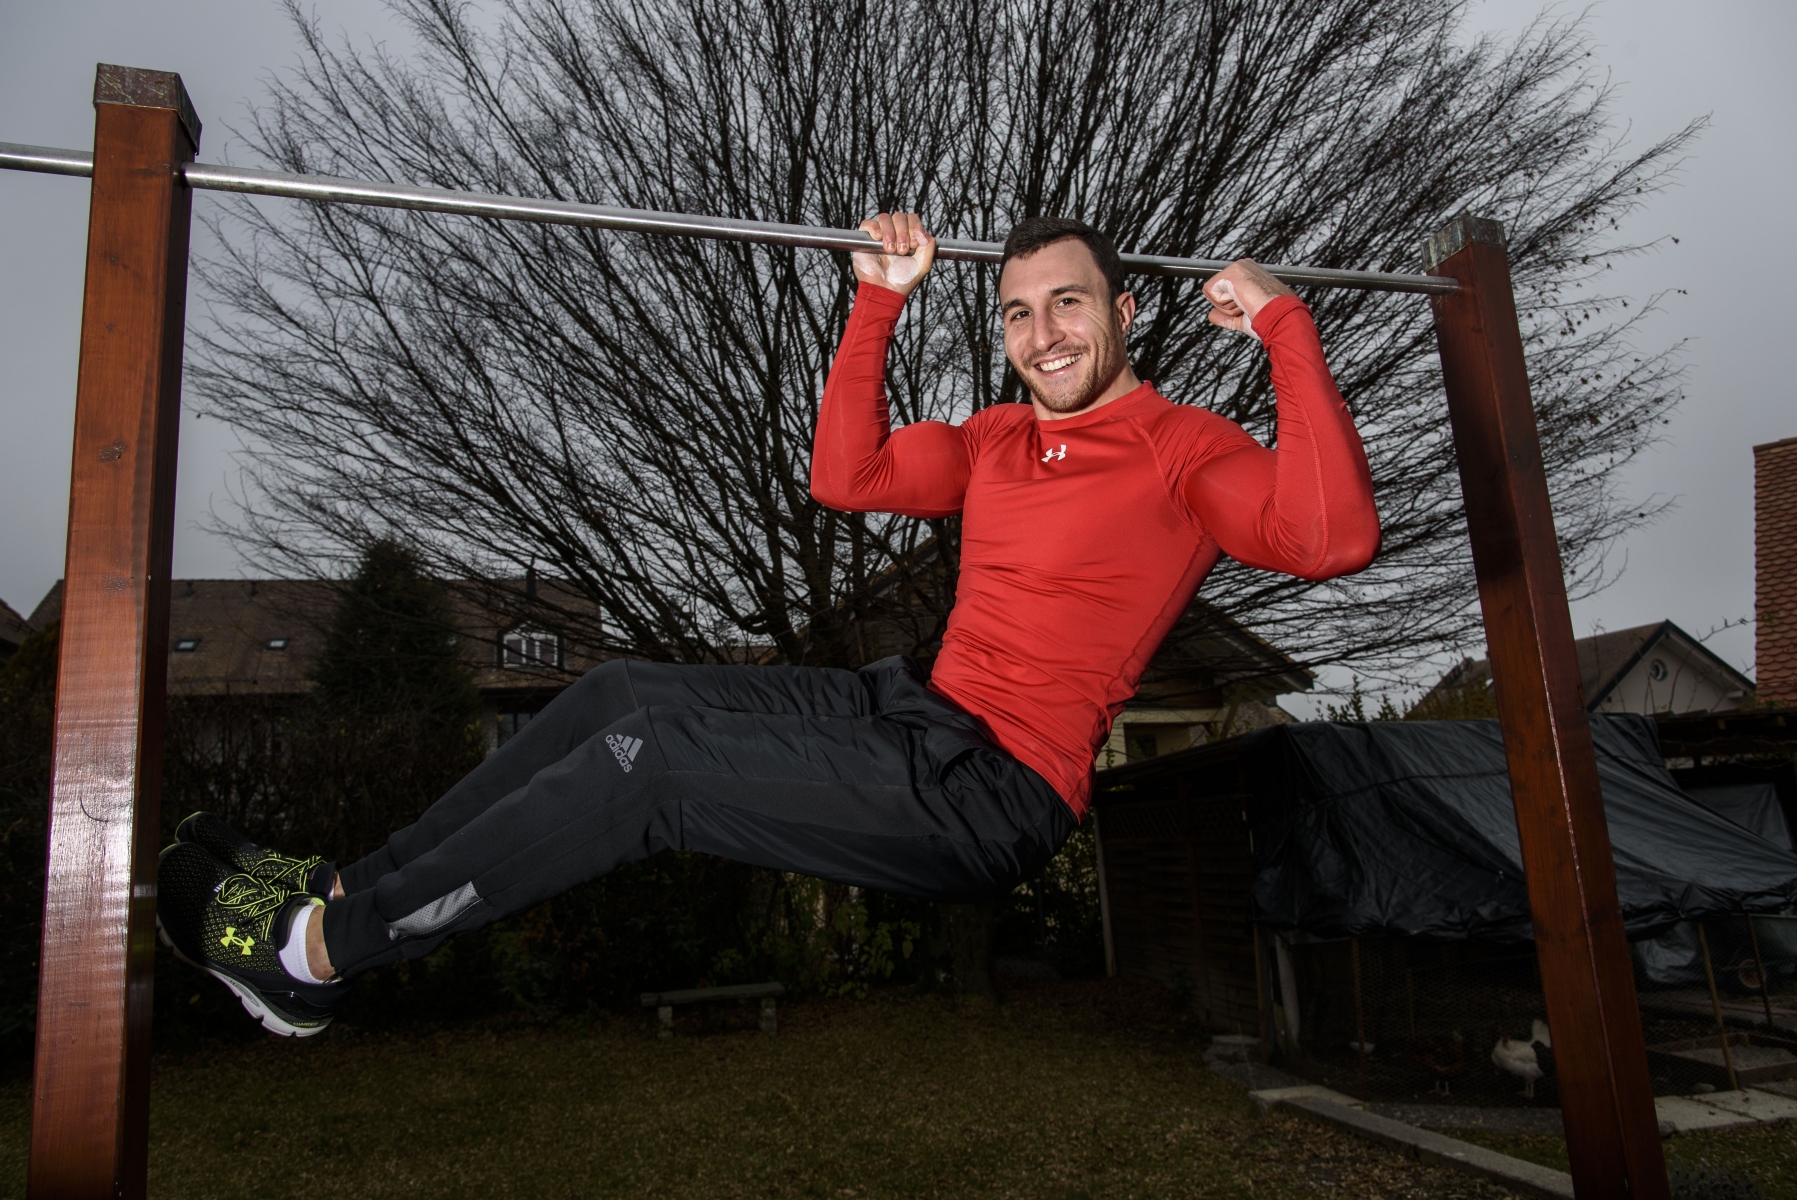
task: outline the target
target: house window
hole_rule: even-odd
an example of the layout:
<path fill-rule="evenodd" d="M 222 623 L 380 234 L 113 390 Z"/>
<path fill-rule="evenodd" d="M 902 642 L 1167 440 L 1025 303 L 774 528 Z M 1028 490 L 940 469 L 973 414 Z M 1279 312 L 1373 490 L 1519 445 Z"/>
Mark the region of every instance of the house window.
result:
<path fill-rule="evenodd" d="M 265 644 L 265 649 L 272 651 L 287 651 L 289 644 L 289 639 L 285 637 L 278 637 L 268 639 Z"/>
<path fill-rule="evenodd" d="M 533 711 L 511 711 L 498 713 L 498 739 L 501 746 L 522 730 L 535 714 Z"/>
<path fill-rule="evenodd" d="M 1653 659 L 1650 664 L 1648 673 L 1651 679 L 1656 682 L 1665 680 L 1668 675 L 1668 668 L 1662 659 Z"/>
<path fill-rule="evenodd" d="M 183 653 L 196 651 L 200 641 L 198 637 L 177 638 L 173 645 L 173 651 Z"/>
<path fill-rule="evenodd" d="M 1127 761 L 1134 762 L 1158 756 L 1158 738 L 1153 730 L 1138 732 L 1126 729 L 1126 747 Z"/>
<path fill-rule="evenodd" d="M 562 644 L 559 635 L 531 629 L 518 629 L 505 634 L 502 640 L 500 660 L 501 666 L 506 668 L 539 667 L 559 668 L 563 665 Z"/>

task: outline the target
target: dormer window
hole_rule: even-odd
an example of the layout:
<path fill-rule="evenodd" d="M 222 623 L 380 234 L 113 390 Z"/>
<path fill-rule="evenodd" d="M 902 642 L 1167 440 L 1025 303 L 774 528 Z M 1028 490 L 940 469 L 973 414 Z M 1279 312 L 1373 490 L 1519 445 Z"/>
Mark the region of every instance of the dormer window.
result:
<path fill-rule="evenodd" d="M 199 637 L 186 637 L 176 639 L 171 650 L 178 653 L 186 653 L 196 651 L 200 641 Z"/>
<path fill-rule="evenodd" d="M 505 668 L 543 667 L 558 668 L 563 665 L 562 644 L 559 635 L 532 629 L 518 629 L 505 634 L 501 640 L 500 665 Z"/>
<path fill-rule="evenodd" d="M 287 651 L 290 639 L 285 637 L 276 637 L 268 639 L 265 643 L 265 649 L 269 651 Z"/>

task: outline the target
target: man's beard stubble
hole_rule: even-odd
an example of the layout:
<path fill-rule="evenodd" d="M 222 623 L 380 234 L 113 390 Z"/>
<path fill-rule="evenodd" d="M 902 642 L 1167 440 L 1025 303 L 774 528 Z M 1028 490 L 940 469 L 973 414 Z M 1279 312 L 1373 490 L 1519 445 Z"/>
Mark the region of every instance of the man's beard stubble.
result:
<path fill-rule="evenodd" d="M 1038 390 L 1032 372 L 1020 372 L 1027 389 L 1035 400 L 1052 413 L 1073 413 L 1085 408 L 1111 385 L 1127 366 L 1127 360 L 1123 351 L 1121 332 L 1114 323 L 1087 351 L 1090 357 L 1091 368 L 1083 385 L 1075 392 L 1063 395 L 1048 395 Z"/>

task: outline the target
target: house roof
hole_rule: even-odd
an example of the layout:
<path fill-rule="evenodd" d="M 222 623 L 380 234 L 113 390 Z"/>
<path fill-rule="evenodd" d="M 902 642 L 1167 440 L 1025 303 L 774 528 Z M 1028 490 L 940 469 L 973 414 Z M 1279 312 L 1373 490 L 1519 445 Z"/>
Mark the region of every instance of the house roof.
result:
<path fill-rule="evenodd" d="M 1595 708 L 1655 646 L 1670 641 L 1701 661 L 1715 674 L 1730 681 L 1740 691 L 1753 691 L 1754 683 L 1668 619 L 1655 626 L 1645 626 L 1594 636 L 1579 643 L 1581 679 L 1589 677 L 1597 681 L 1596 688 L 1586 690 L 1588 707 Z"/>
<path fill-rule="evenodd" d="M 1752 691 L 1754 683 L 1670 620 L 1595 635 L 1575 641 L 1582 690 L 1588 711 L 1596 711 L 1624 679 L 1657 646 L 1668 643 L 1677 645 L 1683 652 L 1701 662 L 1713 675 L 1730 683 L 1738 691 Z M 1489 660 L 1466 660 L 1445 674 L 1432 691 L 1490 680 Z"/>
<path fill-rule="evenodd" d="M 310 673 L 323 647 L 341 583 L 330 580 L 174 580 L 171 585 L 168 690 L 176 695 L 296 695 L 312 690 Z M 451 605 L 464 659 L 473 670 L 478 688 L 493 698 L 558 691 L 577 675 L 602 661 L 575 642 L 565 644 L 563 666 L 501 666 L 500 635 L 532 620 L 510 617 L 503 587 L 484 604 L 452 585 Z M 60 580 L 34 611 L 33 624 L 53 619 L 60 613 Z M 525 581 L 516 581 L 516 600 L 523 600 L 528 590 Z M 575 602 L 563 595 L 557 600 L 564 609 Z"/>
<path fill-rule="evenodd" d="M 59 578 L 40 600 L 26 619 L 33 631 L 41 630 L 50 622 L 59 619 L 62 593 L 62 582 Z"/>
<path fill-rule="evenodd" d="M 186 695 L 292 694 L 311 690 L 308 673 L 323 648 L 335 586 L 326 580 L 176 580 L 171 589 L 170 616 L 169 690 Z"/>
<path fill-rule="evenodd" d="M 189 695 L 296 694 L 311 690 L 310 671 L 323 646 L 339 583 L 329 580 L 194 580 L 174 580 L 171 586 L 169 684 L 172 693 Z M 1308 670 L 1204 600 L 1193 600 L 1144 672 L 1139 695 L 1145 703 L 1178 705 L 1209 691 L 1245 692 L 1258 699 L 1310 688 L 1314 678 Z M 563 669 L 502 667 L 497 651 L 501 634 L 521 624 L 508 610 L 531 594 L 528 582 L 519 579 L 510 591 L 451 586 L 456 628 L 463 639 L 463 652 L 482 691 L 494 696 L 555 691 L 608 656 L 588 652 L 575 640 L 567 644 Z M 34 610 L 28 624 L 33 630 L 60 615 L 61 581 L 57 582 Z M 552 593 L 551 606 L 564 610 L 592 608 L 563 584 L 545 579 L 540 588 Z M 931 562 L 935 547 L 920 547 L 919 561 Z"/>
<path fill-rule="evenodd" d="M 0 601 L 0 643 L 10 650 L 17 649 L 20 644 L 36 630 L 25 618 L 4 601 Z"/>
<path fill-rule="evenodd" d="M 1142 698 L 1170 704 L 1192 689 L 1193 683 L 1207 679 L 1211 687 L 1226 690 L 1246 688 L 1263 698 L 1309 690 L 1315 675 L 1281 651 L 1206 601 L 1195 598 L 1170 632 L 1146 668 L 1139 689 Z"/>

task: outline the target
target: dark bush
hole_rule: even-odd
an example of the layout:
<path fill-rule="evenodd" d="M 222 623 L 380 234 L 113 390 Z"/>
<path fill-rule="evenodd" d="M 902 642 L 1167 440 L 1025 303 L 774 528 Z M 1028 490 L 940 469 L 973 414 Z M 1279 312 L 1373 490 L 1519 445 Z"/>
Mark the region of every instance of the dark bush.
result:
<path fill-rule="evenodd" d="M 54 701 L 58 650 L 58 626 L 54 623 L 28 638 L 0 670 L 0 1058 L 13 1059 L 29 1054 L 35 1023 L 38 954 L 40 946 Z"/>

